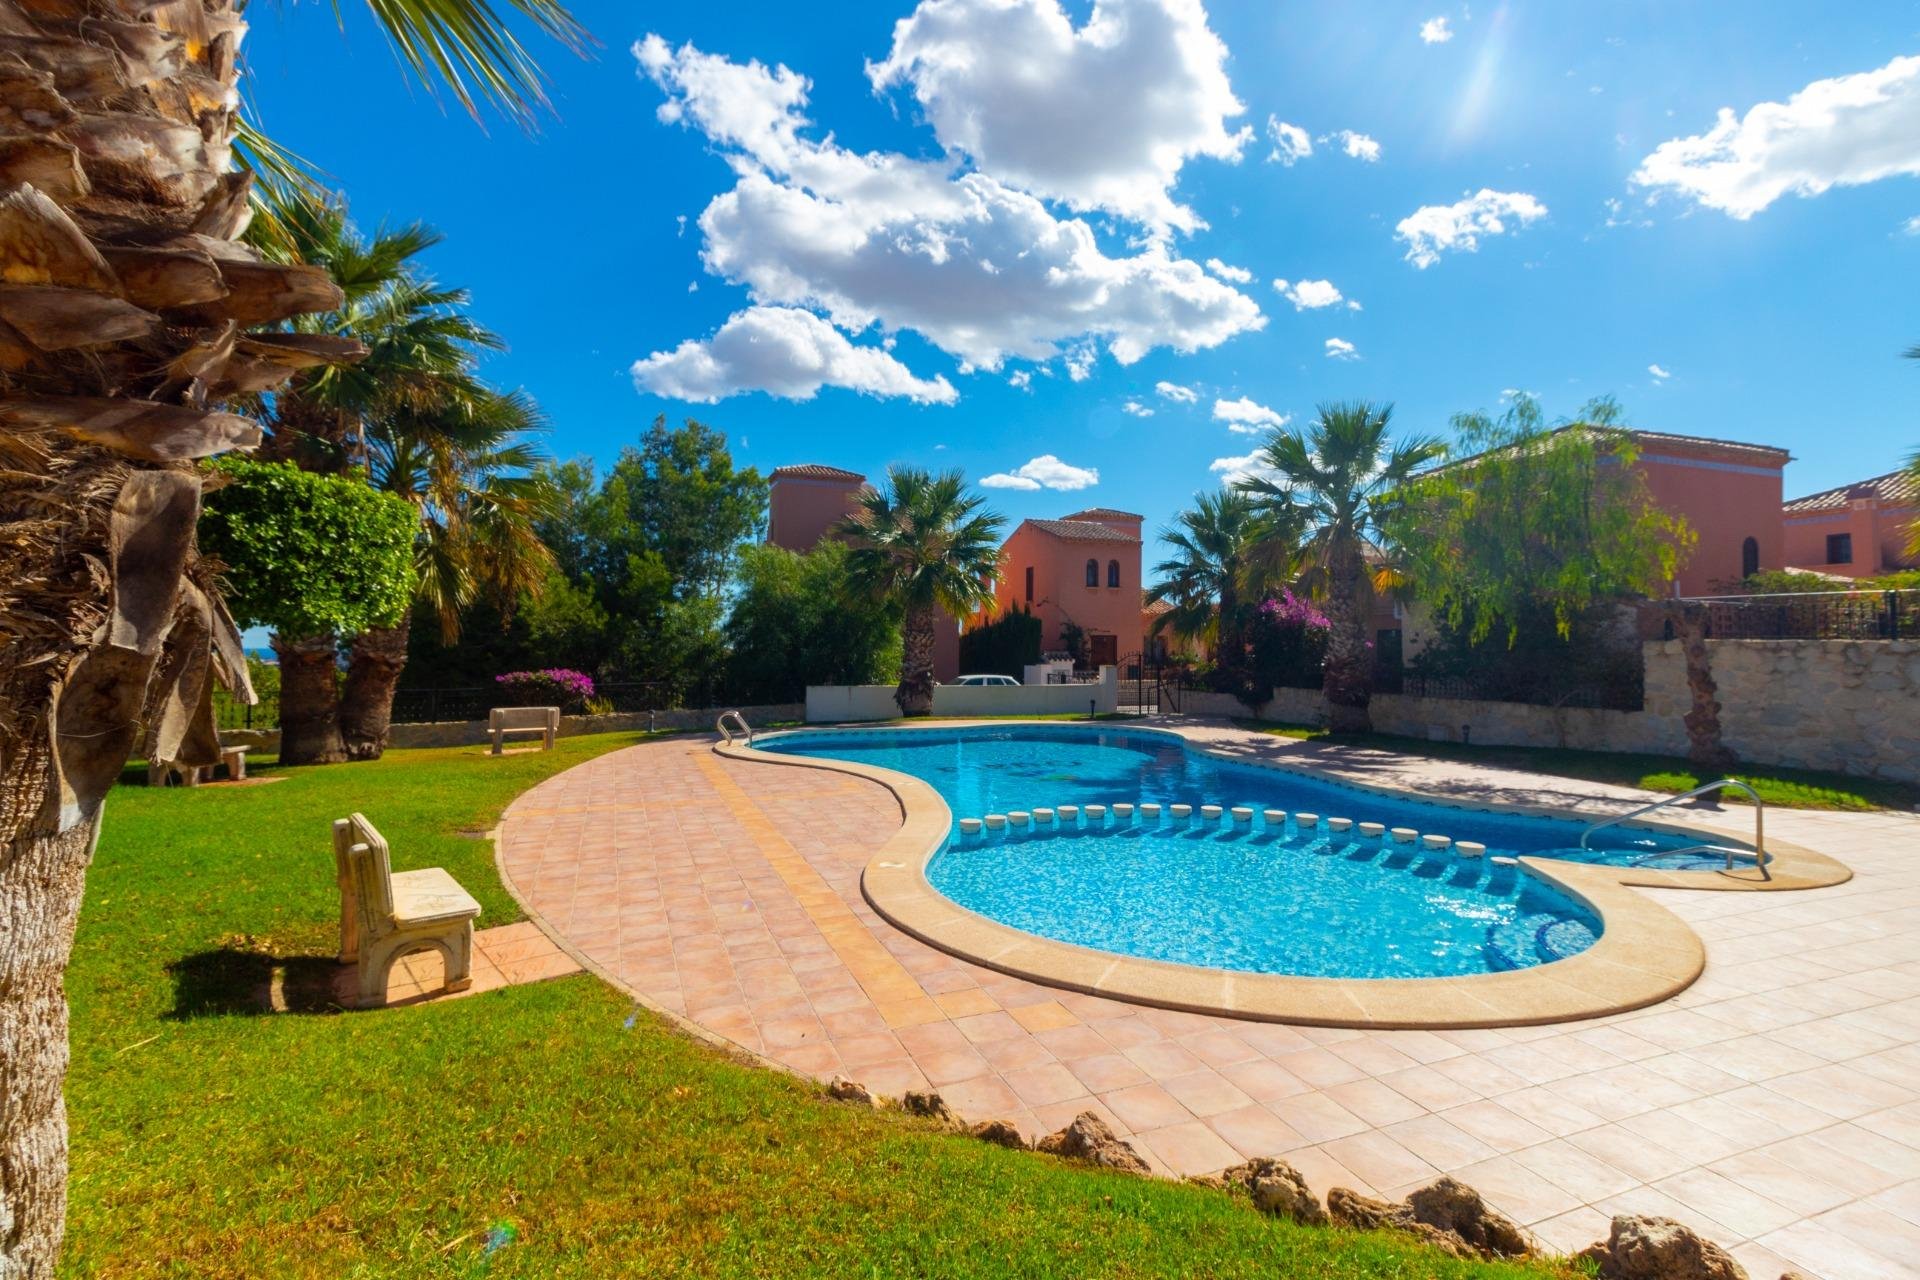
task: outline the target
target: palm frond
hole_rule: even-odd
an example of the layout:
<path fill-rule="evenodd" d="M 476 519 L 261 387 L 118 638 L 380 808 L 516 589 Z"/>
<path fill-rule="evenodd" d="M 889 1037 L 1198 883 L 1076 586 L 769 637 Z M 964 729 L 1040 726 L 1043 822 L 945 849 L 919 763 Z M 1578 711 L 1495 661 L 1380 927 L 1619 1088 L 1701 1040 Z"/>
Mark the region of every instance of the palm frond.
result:
<path fill-rule="evenodd" d="M 550 105 L 545 86 L 546 76 L 534 58 L 513 34 L 502 13 L 484 0 L 368 0 L 369 7 L 403 65 L 432 93 L 444 87 L 477 120 L 482 102 L 491 106 L 523 128 L 531 128 Z M 594 42 L 584 27 L 556 0 L 507 0 L 507 7 L 576 54 L 584 54 Z"/>

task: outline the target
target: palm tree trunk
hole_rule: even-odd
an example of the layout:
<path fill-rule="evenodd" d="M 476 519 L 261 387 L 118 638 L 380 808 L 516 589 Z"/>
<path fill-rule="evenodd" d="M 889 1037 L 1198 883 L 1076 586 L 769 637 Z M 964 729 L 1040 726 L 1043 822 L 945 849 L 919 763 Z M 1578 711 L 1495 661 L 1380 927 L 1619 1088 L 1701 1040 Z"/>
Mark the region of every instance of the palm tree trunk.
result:
<path fill-rule="evenodd" d="M 348 759 L 341 731 L 336 639 L 330 634 L 288 638 L 275 634 L 271 640 L 281 668 L 279 763 L 289 765 L 337 763 Z"/>
<path fill-rule="evenodd" d="M 1691 602 L 1670 604 L 1668 612 L 1676 638 L 1681 642 L 1691 707 L 1682 717 L 1688 738 L 1690 760 L 1710 771 L 1725 771 L 1737 763 L 1737 757 L 1723 742 L 1717 689 L 1706 644 L 1707 613 L 1704 606 Z"/>
<path fill-rule="evenodd" d="M 1220 615 L 1217 628 L 1219 652 L 1216 656 L 1216 665 L 1236 679 L 1245 665 L 1245 644 L 1242 634 L 1237 587 L 1230 577 L 1223 577 L 1219 594 Z"/>
<path fill-rule="evenodd" d="M 902 676 L 894 697 L 904 716 L 923 716 L 931 714 L 934 688 L 933 669 L 935 641 L 935 606 L 929 604 L 909 606 L 903 624 L 903 657 Z"/>
<path fill-rule="evenodd" d="M 1334 554 L 1325 611 L 1329 624 L 1327 650 L 1323 668 L 1323 694 L 1329 706 L 1329 728 L 1336 733 L 1362 733 L 1372 731 L 1369 707 L 1372 689 L 1372 670 L 1365 632 L 1366 620 L 1359 603 L 1360 574 L 1363 568 L 1356 551 L 1342 548 Z"/>
<path fill-rule="evenodd" d="M 404 615 L 394 627 L 368 629 L 351 642 L 345 687 L 342 694 L 339 721 L 348 758 L 354 760 L 380 759 L 389 735 L 392 708 L 398 681 L 407 662 L 410 615 Z"/>

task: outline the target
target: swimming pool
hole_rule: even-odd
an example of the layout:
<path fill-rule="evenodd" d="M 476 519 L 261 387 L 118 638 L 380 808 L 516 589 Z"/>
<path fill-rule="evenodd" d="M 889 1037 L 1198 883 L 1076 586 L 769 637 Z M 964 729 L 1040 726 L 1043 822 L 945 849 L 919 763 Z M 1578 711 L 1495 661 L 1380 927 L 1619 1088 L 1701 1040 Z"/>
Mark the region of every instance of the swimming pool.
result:
<path fill-rule="evenodd" d="M 1106 952 L 1220 970 L 1313 977 L 1366 978 L 1451 977 L 1533 967 L 1586 951 L 1603 932 L 1599 916 L 1575 896 L 1498 858 L 1526 855 L 1615 862 L 1635 861 L 1692 843 L 1682 836 L 1616 828 L 1600 834 L 1595 851 L 1579 851 L 1580 822 L 1471 810 L 1219 759 L 1191 750 L 1176 735 L 1136 730 L 1007 725 L 916 730 L 800 731 L 760 738 L 759 751 L 857 762 L 905 773 L 931 784 L 958 818 L 1067 806 L 1193 805 L 1193 817 L 1106 814 L 951 836 L 925 867 L 928 881 L 956 904 L 1023 932 Z M 1480 858 L 1299 820 L 1301 812 L 1407 828 L 1485 845 Z M 1252 807 L 1251 821 L 1201 817 L 1204 804 Z"/>

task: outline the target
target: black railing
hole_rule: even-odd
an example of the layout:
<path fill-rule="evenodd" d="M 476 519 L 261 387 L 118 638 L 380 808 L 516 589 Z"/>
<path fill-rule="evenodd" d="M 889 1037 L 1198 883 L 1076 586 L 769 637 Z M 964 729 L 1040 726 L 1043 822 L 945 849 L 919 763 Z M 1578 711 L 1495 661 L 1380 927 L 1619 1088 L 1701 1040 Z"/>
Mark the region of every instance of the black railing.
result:
<path fill-rule="evenodd" d="M 1732 640 L 1832 639 L 1851 640 L 1896 640 L 1920 635 L 1920 591 L 1886 591 L 1862 592 L 1822 592 L 1703 597 L 1693 600 L 1706 609 L 1706 634 L 1709 639 Z"/>
<path fill-rule="evenodd" d="M 1497 681 L 1455 676 L 1423 676 L 1410 671 L 1403 674 L 1397 691 L 1409 697 L 1479 701 L 1503 701 L 1539 706 L 1628 711 L 1638 711 L 1644 708 L 1644 686 L 1641 681 L 1627 678 L 1542 687 L 1529 687 L 1509 681 Z M 1376 692 L 1389 692 L 1376 685 Z"/>

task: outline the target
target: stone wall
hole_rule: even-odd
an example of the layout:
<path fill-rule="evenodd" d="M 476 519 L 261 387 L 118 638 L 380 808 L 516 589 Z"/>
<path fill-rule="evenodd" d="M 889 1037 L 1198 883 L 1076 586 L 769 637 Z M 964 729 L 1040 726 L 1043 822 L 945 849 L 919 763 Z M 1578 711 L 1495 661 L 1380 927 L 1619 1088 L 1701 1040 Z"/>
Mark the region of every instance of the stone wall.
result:
<path fill-rule="evenodd" d="M 1718 693 L 1724 742 L 1739 758 L 1750 763 L 1825 770 L 1920 783 L 1920 641 L 1707 641 Z M 1643 711 L 1631 712 L 1377 694 L 1370 705 L 1375 729 L 1387 734 L 1489 745 L 1540 746 L 1684 756 L 1688 745 L 1682 718 L 1689 707 L 1684 655 L 1677 640 L 1644 643 L 1645 695 Z M 1248 716 L 1288 724 L 1324 724 L 1327 710 L 1317 691 L 1284 689 L 1255 711 L 1231 695 L 1186 691 L 1179 696 L 1182 713 L 1203 716 Z"/>
<path fill-rule="evenodd" d="M 689 709 L 683 708 L 648 712 L 563 716 L 559 736 L 650 730 L 712 729 L 714 719 L 723 708 Z M 393 725 L 387 746 L 395 749 L 441 747 L 485 744 L 490 742 L 487 720 Z M 756 729 L 771 723 L 804 719 L 804 707 L 798 703 L 749 706 L 738 708 Z M 248 745 L 262 751 L 278 752 L 279 730 L 224 730 L 220 738 L 229 745 Z M 536 741 L 526 737 L 509 737 L 508 746 Z"/>

